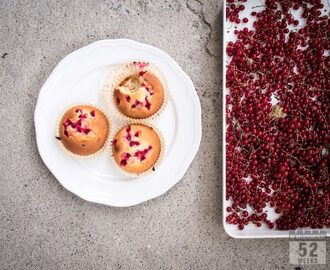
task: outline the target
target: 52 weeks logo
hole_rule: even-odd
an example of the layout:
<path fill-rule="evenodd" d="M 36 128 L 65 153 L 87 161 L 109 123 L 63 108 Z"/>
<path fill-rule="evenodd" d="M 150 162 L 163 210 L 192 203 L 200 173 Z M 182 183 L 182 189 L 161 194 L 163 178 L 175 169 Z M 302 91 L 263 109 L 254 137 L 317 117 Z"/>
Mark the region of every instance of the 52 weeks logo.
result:
<path fill-rule="evenodd" d="M 302 230 L 290 231 L 290 240 L 289 245 L 290 259 L 290 263 L 296 265 L 326 264 L 326 232 L 321 230 L 313 230 L 308 229 Z"/>

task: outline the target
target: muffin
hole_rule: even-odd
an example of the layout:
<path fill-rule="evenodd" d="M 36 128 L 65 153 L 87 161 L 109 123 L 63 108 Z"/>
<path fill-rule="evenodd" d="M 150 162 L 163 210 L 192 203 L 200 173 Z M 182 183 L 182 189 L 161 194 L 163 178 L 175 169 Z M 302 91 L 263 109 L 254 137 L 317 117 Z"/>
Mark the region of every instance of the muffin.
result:
<path fill-rule="evenodd" d="M 148 69 L 148 63 L 133 62 L 128 65 L 127 70 L 129 70 L 126 75 L 114 88 L 113 96 L 116 107 L 122 114 L 130 118 L 137 119 L 145 119 L 157 113 L 163 105 L 165 97 L 163 84 L 156 74 L 152 72 L 153 69 Z"/>
<path fill-rule="evenodd" d="M 131 124 L 124 127 L 118 131 L 114 138 L 112 142 L 112 153 L 116 163 L 125 171 L 129 173 L 135 174 L 139 174 L 144 172 L 152 168 L 153 169 L 160 156 L 161 150 L 162 145 L 161 140 L 158 134 L 153 128 L 143 124 Z"/>
<path fill-rule="evenodd" d="M 78 105 L 73 107 L 72 107 L 65 112 L 60 121 L 59 128 L 59 135 L 57 138 L 67 150 L 74 154 L 81 156 L 86 156 L 94 154 L 102 149 L 105 145 L 108 138 L 110 124 L 107 118 L 101 110 L 89 105 Z"/>

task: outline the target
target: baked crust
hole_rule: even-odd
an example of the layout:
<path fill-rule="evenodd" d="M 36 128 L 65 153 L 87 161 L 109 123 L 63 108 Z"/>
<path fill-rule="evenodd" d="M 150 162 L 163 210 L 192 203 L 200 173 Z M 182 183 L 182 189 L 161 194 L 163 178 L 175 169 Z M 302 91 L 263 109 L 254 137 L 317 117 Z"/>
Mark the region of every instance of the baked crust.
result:
<path fill-rule="evenodd" d="M 149 117 L 156 113 L 160 108 L 164 101 L 164 88 L 160 80 L 153 73 L 149 72 L 142 72 L 127 78 L 114 88 L 114 95 L 115 103 L 118 109 L 125 115 L 131 118 L 137 119 L 141 119 Z"/>
<path fill-rule="evenodd" d="M 107 140 L 110 126 L 109 121 L 102 111 L 92 106 L 86 105 L 78 105 L 80 106 L 75 106 L 66 111 L 60 122 L 59 130 L 60 140 L 66 149 L 75 154 L 85 156 L 93 154 L 100 150 L 105 144 Z"/>
<path fill-rule="evenodd" d="M 150 169 L 154 166 L 158 159 L 160 155 L 161 149 L 161 141 L 157 133 L 152 129 L 154 128 L 141 124 L 132 124 L 123 128 L 118 132 L 113 140 L 112 145 L 112 151 L 114 158 L 116 162 L 121 168 L 127 172 L 132 173 L 139 174 L 146 171 Z"/>

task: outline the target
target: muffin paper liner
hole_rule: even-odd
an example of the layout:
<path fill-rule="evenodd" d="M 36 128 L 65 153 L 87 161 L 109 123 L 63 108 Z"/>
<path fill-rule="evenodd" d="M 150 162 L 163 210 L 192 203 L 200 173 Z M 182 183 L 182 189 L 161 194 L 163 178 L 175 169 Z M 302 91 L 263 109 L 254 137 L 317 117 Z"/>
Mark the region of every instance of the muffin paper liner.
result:
<path fill-rule="evenodd" d="M 110 147 L 109 153 L 111 162 L 116 165 L 113 165 L 116 167 L 125 175 L 130 178 L 137 178 L 141 176 L 145 176 L 151 174 L 155 171 L 156 171 L 163 159 L 165 150 L 165 141 L 164 137 L 157 127 L 144 120 L 134 120 L 121 125 L 121 126 L 117 128 L 113 134 L 112 139 L 110 145 L 109 143 Z M 135 124 L 144 125 L 150 127 L 156 132 L 159 137 L 160 141 L 160 151 L 159 156 L 157 160 L 153 166 L 147 170 L 139 174 L 131 173 L 128 172 L 122 169 L 119 164 L 118 165 L 116 161 L 114 158 L 112 150 L 112 142 L 115 137 L 118 133 L 121 130 L 129 125 L 133 125 Z"/>
<path fill-rule="evenodd" d="M 76 104 L 72 104 L 65 108 L 58 118 L 57 123 L 56 133 L 55 138 L 57 141 L 60 147 L 64 152 L 72 157 L 79 159 L 85 159 L 94 158 L 99 155 L 108 147 L 110 138 L 111 136 L 111 131 L 112 125 L 110 119 L 110 118 L 106 112 L 98 106 L 94 105 L 95 104 L 83 103 L 74 103 Z M 60 137 L 60 127 L 61 121 L 64 115 L 67 111 L 73 107 L 77 107 L 75 106 L 91 106 L 97 109 L 102 112 L 108 121 L 109 126 L 107 139 L 106 140 L 102 148 L 101 148 L 96 152 L 92 154 L 88 155 L 79 155 L 72 152 L 67 149 L 60 140 L 59 141 L 56 137 Z"/>
<path fill-rule="evenodd" d="M 113 115 L 116 118 L 122 121 L 149 120 L 152 120 L 162 113 L 166 107 L 168 99 L 168 92 L 169 94 L 168 85 L 165 77 L 163 74 L 156 66 L 149 62 L 145 61 L 137 61 L 133 62 L 130 62 L 118 65 L 110 68 L 101 88 L 103 100 L 105 101 L 106 105 L 110 112 L 111 116 Z M 119 85 L 122 81 L 131 76 L 137 74 L 142 71 L 148 71 L 156 75 L 161 82 L 163 86 L 164 90 L 164 99 L 163 103 L 156 113 L 148 117 L 140 119 L 132 118 L 124 114 L 118 109 L 114 99 L 114 90 L 115 86 Z M 141 67 L 138 67 L 137 64 L 132 63 L 139 63 Z"/>

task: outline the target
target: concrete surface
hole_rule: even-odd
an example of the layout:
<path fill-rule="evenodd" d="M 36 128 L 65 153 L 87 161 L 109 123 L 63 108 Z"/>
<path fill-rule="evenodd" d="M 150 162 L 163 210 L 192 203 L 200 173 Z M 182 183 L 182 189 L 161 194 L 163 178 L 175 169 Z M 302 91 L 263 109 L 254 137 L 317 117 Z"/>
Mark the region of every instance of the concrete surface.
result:
<path fill-rule="evenodd" d="M 36 1 L 0 0 L 0 7 L 0 108 L 1 112 L 0 147 L 0 269 L 295 269 L 288 263 L 288 240 L 235 240 L 225 234 L 221 221 L 221 89 L 221 1 L 216 0 L 158 1 L 137 0 L 114 1 L 105 0 L 99 1 Z M 203 113 L 203 137 L 199 153 L 181 182 L 163 196 L 134 207 L 122 209 L 89 203 L 64 190 L 41 161 L 36 147 L 33 114 L 39 90 L 54 67 L 66 54 L 97 40 L 108 38 L 128 38 L 154 45 L 169 53 L 190 76 L 194 82 L 201 101 Z M 326 265 L 314 269 L 327 269 Z"/>

